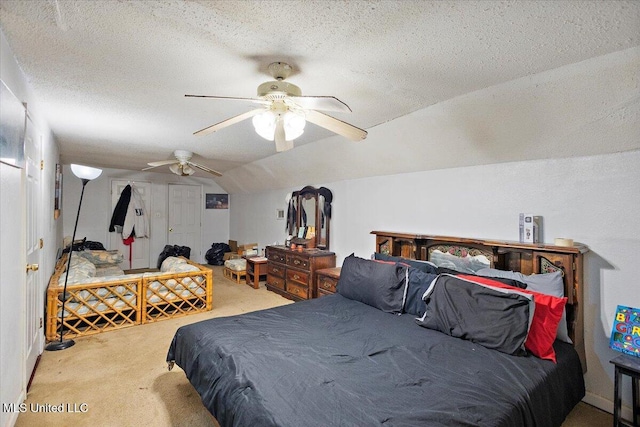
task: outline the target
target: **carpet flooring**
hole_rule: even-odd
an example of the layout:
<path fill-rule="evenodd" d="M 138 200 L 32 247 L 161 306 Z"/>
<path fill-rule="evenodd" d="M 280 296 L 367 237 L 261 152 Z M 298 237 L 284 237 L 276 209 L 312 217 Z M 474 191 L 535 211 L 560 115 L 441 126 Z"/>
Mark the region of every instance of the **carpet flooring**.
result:
<path fill-rule="evenodd" d="M 223 278 L 222 267 L 212 267 L 214 274 L 213 309 L 209 312 L 145 325 L 141 325 L 77 339 L 74 347 L 61 351 L 43 353 L 26 400 L 26 411 L 18 416 L 16 427 L 49 426 L 149 426 L 204 427 L 219 426 L 203 405 L 181 369 L 177 366 L 169 373 L 165 360 L 167 350 L 176 329 L 183 325 L 215 317 L 221 317 L 244 313 L 290 303 L 291 302 L 265 289 L 263 283 L 258 289 Z M 595 427 L 612 425 L 612 415 L 580 402 L 561 427 Z"/>

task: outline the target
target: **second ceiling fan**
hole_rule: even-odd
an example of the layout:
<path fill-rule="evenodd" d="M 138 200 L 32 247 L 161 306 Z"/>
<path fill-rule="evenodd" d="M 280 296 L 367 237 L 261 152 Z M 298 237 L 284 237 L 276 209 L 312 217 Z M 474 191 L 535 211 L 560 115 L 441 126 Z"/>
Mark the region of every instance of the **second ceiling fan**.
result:
<path fill-rule="evenodd" d="M 274 62 L 269 65 L 269 71 L 276 80 L 263 83 L 257 89 L 258 98 L 245 98 L 201 95 L 184 95 L 188 97 L 243 101 L 261 105 L 261 107 L 236 116 L 194 132 L 194 135 L 206 135 L 242 121 L 251 118 L 256 132 L 265 139 L 274 141 L 278 152 L 293 148 L 293 141 L 303 133 L 306 122 L 310 122 L 343 136 L 353 141 L 359 141 L 365 139 L 368 132 L 319 111 L 351 112 L 350 108 L 343 102 L 332 96 L 303 96 L 299 87 L 284 81 L 290 74 L 292 70 L 291 65 L 281 62 Z"/>

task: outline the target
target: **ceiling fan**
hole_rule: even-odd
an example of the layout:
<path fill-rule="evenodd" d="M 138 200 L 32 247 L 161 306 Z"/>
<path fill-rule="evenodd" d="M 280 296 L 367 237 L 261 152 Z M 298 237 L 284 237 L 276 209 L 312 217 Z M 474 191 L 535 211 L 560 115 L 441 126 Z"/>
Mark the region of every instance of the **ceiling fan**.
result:
<path fill-rule="evenodd" d="M 268 81 L 258 86 L 257 98 L 245 98 L 201 95 L 185 95 L 185 97 L 206 98 L 241 101 L 257 104 L 261 107 L 236 116 L 194 132 L 194 135 L 205 135 L 250 118 L 257 133 L 267 140 L 274 141 L 278 152 L 293 148 L 293 140 L 302 134 L 307 121 L 315 124 L 354 141 L 366 139 L 367 131 L 318 111 L 352 112 L 350 108 L 343 102 L 332 96 L 303 96 L 299 87 L 284 80 L 290 75 L 292 68 L 289 64 L 282 62 L 274 62 L 269 65 L 269 70 L 275 81 Z"/>
<path fill-rule="evenodd" d="M 191 161 L 193 154 L 192 152 L 185 150 L 175 150 L 173 154 L 176 159 L 151 162 L 148 163 L 149 167 L 142 169 L 144 171 L 158 167 L 168 165 L 170 170 L 177 175 L 182 176 L 189 176 L 195 173 L 195 168 L 199 169 L 217 176 L 222 176 L 222 174 L 203 165 L 192 162 Z"/>

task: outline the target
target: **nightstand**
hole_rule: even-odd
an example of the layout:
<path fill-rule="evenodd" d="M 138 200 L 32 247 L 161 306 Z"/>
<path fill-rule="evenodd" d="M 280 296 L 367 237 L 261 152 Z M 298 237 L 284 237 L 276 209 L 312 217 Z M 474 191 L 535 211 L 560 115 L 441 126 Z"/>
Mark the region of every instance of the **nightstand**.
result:
<path fill-rule="evenodd" d="M 267 257 L 262 257 L 255 256 L 253 257 L 246 257 L 246 284 L 254 287 L 252 288 L 258 289 L 261 276 L 263 276 L 266 280 L 267 270 Z"/>
<path fill-rule="evenodd" d="M 316 287 L 316 296 L 319 297 L 332 294 L 336 292 L 336 288 L 340 275 L 341 267 L 335 267 L 333 268 L 328 268 L 319 270 L 316 272 L 317 276 Z"/>
<path fill-rule="evenodd" d="M 609 361 L 615 365 L 614 403 L 614 426 L 640 426 L 640 385 L 640 358 L 626 355 L 621 355 Z M 622 375 L 626 375 L 630 377 L 632 381 L 632 399 L 633 419 L 632 423 L 621 419 L 621 410 L 622 396 L 621 398 Z"/>

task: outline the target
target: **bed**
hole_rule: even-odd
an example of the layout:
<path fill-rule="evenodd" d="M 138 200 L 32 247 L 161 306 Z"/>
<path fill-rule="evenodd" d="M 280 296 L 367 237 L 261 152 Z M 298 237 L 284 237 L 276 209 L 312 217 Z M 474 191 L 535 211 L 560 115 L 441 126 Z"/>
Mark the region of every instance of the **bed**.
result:
<path fill-rule="evenodd" d="M 377 262 L 348 257 L 344 261 L 337 294 L 262 311 L 224 318 L 217 318 L 181 327 L 174 336 L 167 355 L 168 365 L 178 364 L 201 397 L 204 404 L 222 426 L 346 426 L 383 425 L 404 426 L 427 425 L 490 426 L 559 426 L 571 410 L 584 396 L 583 366 L 573 345 L 558 339 L 552 341 L 555 362 L 523 352 L 525 336 L 514 354 L 492 348 L 479 340 L 464 339 L 424 326 L 430 315 L 406 309 L 410 297 L 402 283 L 407 283 L 409 267 L 393 261 Z M 460 289 L 458 281 L 467 282 L 473 274 L 454 276 L 447 268 L 428 280 L 429 293 L 417 292 L 434 306 L 436 292 L 446 292 L 445 281 L 457 281 L 453 289 Z M 524 316 L 513 322 L 530 331 L 532 326 L 526 322 L 534 315 L 522 308 L 531 303 L 522 291 L 514 291 L 509 297 L 495 296 L 495 300 L 507 298 Z M 379 290 L 375 297 L 367 294 L 369 285 Z M 481 290 L 500 294 L 496 289 Z M 469 301 L 479 299 L 471 294 Z M 475 289 L 476 284 L 464 284 Z"/>

